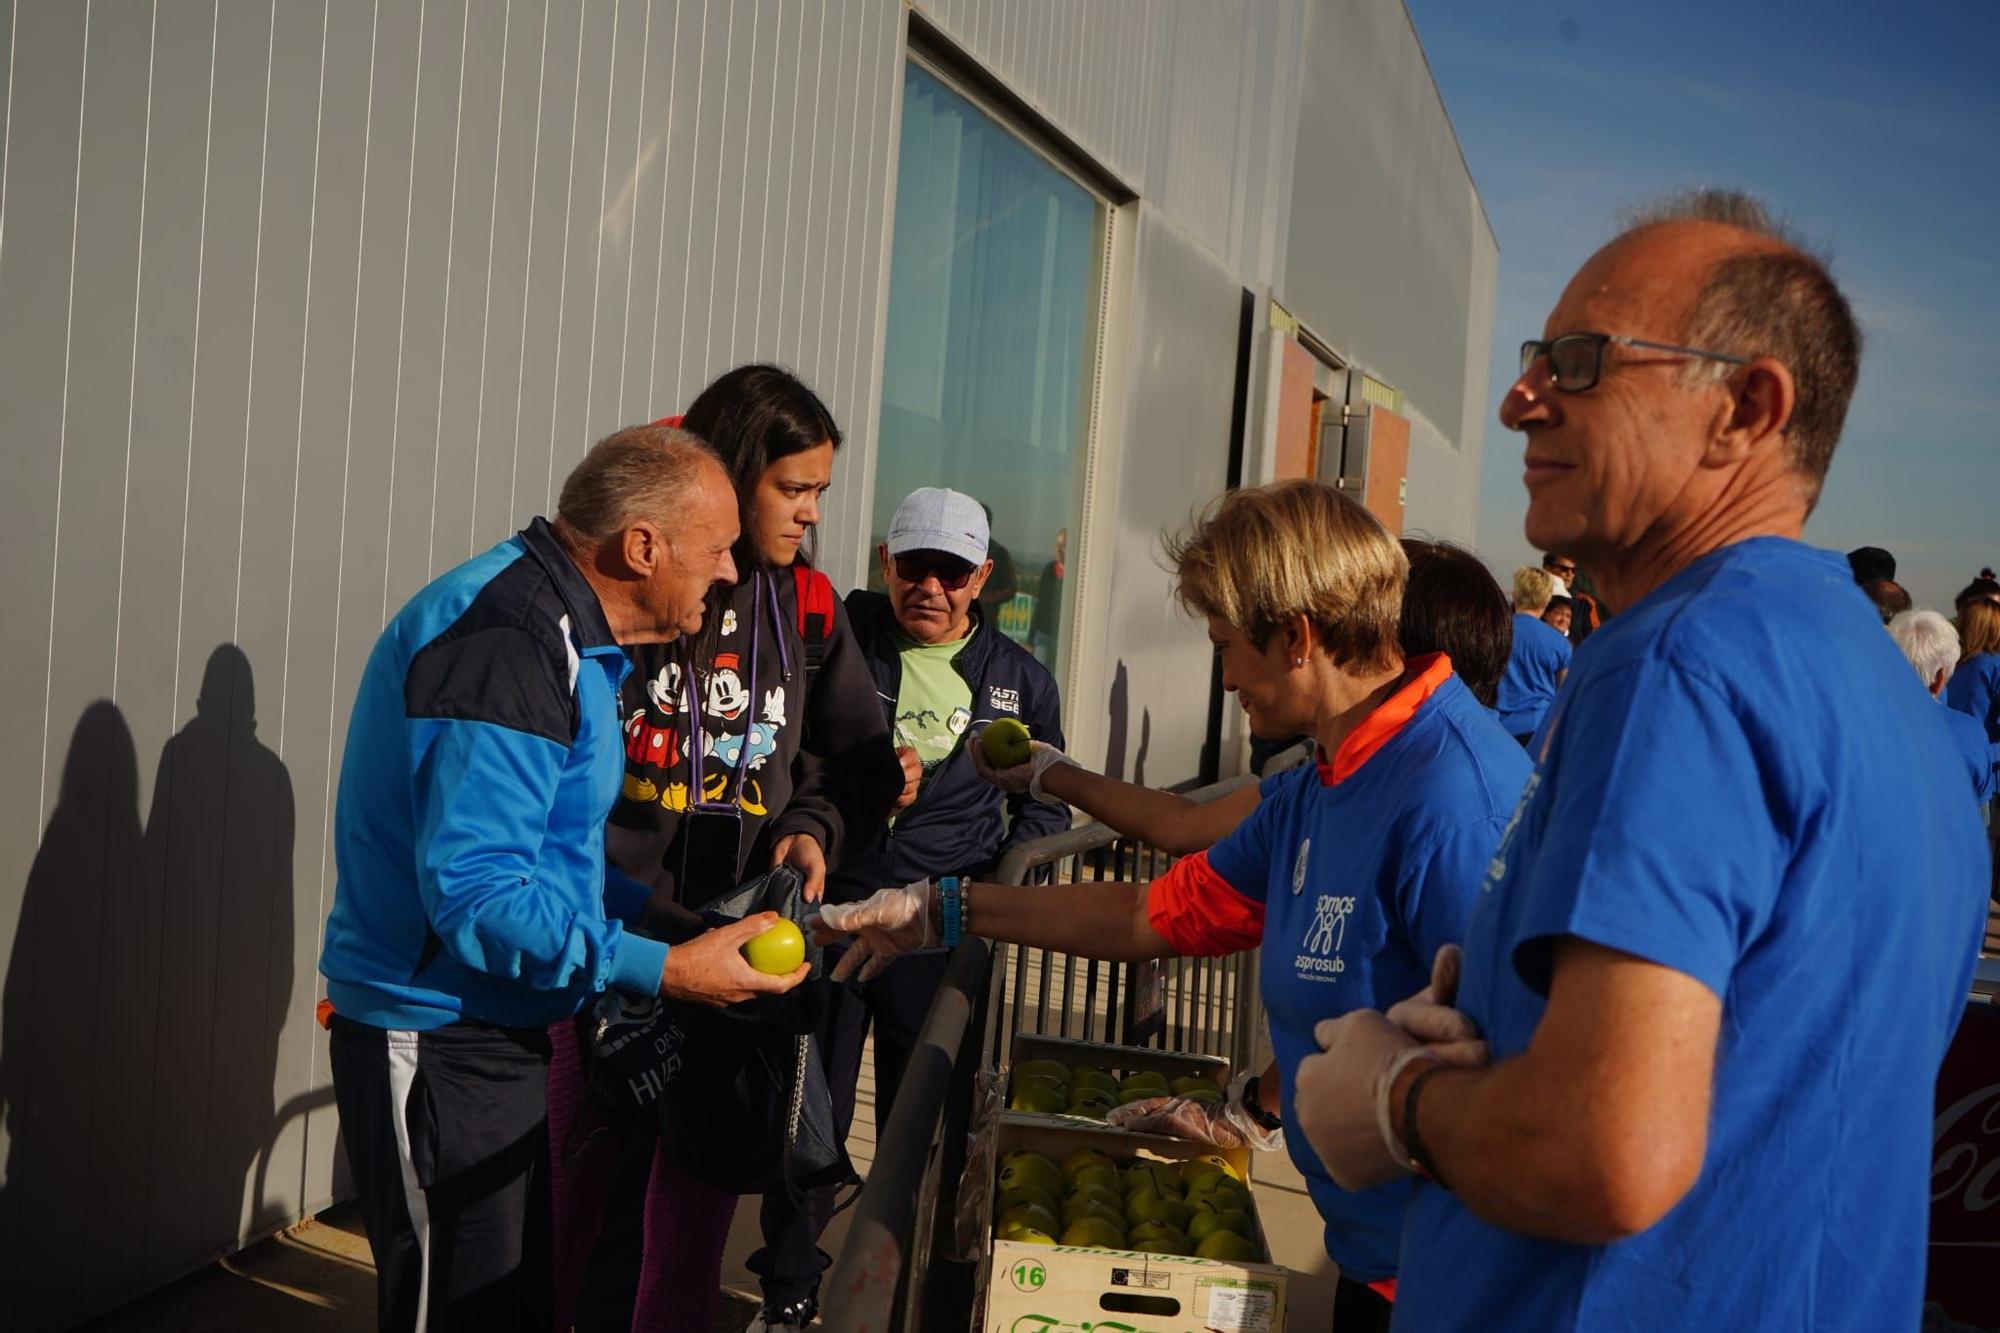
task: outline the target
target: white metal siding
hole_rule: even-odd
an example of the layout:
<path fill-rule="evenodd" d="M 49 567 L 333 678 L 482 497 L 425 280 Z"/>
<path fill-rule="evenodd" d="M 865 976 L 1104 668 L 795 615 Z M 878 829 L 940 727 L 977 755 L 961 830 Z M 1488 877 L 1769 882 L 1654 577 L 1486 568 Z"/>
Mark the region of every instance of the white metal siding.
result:
<path fill-rule="evenodd" d="M 608 429 L 679 409 L 715 371 L 757 356 L 785 361 L 819 388 L 860 447 L 844 451 L 836 495 L 866 505 L 855 474 L 877 411 L 880 271 L 904 11 L 892 0 L 428 0 L 183 2 L 27 0 L 6 8 L 5 169 L 0 184 L 0 384 L 8 478 L 0 493 L 0 535 L 15 601 L 0 657 L 15 703 L 0 713 L 0 957 L 8 960 L 0 1043 L 0 1289 L 22 1326 L 69 1323 L 326 1200 L 334 1187 L 324 1039 L 312 1019 L 320 928 L 333 886 L 327 824 L 353 685 L 384 618 L 429 578 L 548 509 L 568 465 Z"/>

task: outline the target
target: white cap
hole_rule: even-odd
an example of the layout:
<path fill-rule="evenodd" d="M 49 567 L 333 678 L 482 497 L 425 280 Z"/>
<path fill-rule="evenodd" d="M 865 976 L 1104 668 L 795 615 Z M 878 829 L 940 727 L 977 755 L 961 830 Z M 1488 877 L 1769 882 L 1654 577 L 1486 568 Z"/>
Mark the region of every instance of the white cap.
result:
<path fill-rule="evenodd" d="M 885 544 L 891 557 L 914 551 L 939 551 L 958 557 L 977 567 L 987 559 L 989 527 L 982 505 L 967 494 L 944 488 L 925 487 L 915 490 L 902 501 L 892 519 Z"/>

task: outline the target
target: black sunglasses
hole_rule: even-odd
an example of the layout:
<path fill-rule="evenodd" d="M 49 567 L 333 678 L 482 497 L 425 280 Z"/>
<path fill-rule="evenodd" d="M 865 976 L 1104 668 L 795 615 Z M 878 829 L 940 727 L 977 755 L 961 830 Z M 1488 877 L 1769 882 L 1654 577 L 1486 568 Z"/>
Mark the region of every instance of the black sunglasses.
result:
<path fill-rule="evenodd" d="M 1614 344 L 1739 365 L 1748 364 L 1750 358 L 1701 349 L 1603 333 L 1570 333 L 1546 340 L 1526 340 L 1520 346 L 1520 374 L 1526 376 L 1538 360 L 1548 358 L 1550 385 L 1565 392 L 1578 393 L 1596 387 L 1602 373 L 1605 345 Z"/>
<path fill-rule="evenodd" d="M 912 584 L 921 584 L 928 578 L 935 578 L 944 591 L 957 591 L 965 587 L 974 574 L 976 567 L 956 557 L 942 554 L 915 552 L 892 557 L 897 578 Z"/>

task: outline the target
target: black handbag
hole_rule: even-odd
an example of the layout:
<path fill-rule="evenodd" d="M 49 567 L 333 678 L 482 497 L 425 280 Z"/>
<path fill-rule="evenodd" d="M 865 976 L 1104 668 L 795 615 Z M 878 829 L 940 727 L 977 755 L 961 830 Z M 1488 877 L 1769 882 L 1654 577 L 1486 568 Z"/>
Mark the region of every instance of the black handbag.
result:
<path fill-rule="evenodd" d="M 655 1103 L 661 1145 L 679 1169 L 717 1190 L 739 1194 L 786 1192 L 796 1199 L 812 1189 L 858 1181 L 835 1121 L 816 1031 L 831 983 L 824 979 L 823 953 L 808 933 L 807 956 L 813 975 L 785 995 L 765 996 L 723 1009 L 678 1001 L 662 1001 L 660 1020 L 670 1032 L 675 1069 Z M 803 878 L 792 867 L 780 866 L 707 904 L 701 914 L 704 926 L 721 925 L 769 909 L 802 926 L 812 909 L 803 898 Z"/>

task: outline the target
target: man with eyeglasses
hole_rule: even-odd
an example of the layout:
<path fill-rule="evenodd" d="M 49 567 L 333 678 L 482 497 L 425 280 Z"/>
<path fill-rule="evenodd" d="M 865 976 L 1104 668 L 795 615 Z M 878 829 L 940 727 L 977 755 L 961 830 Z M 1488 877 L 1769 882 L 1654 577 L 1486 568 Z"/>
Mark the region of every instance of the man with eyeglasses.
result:
<path fill-rule="evenodd" d="M 1302 1062 L 1295 1097 L 1298 1123 L 1337 1181 L 1356 1189 L 1411 1171 L 1423 1176 L 1405 1220 L 1397 1328 L 1916 1330 L 1922 1317 L 1935 1075 L 1965 1002 L 1985 918 L 1985 847 L 1951 737 L 1840 556 L 1798 541 L 1831 459 L 1859 368 L 1859 333 L 1830 275 L 1746 195 L 1702 190 L 1651 214 L 1590 258 L 1562 295 L 1501 405 L 1502 423 L 1525 434 L 1528 540 L 1578 557 L 1616 614 L 1576 663 L 1530 755 L 1537 764 L 1473 905 L 1457 990 L 1321 1023 L 1322 1054 Z M 1452 1003 L 1484 1033 L 1491 1062 L 1478 1070 L 1446 1066 L 1412 1034 L 1411 1011 Z"/>
<path fill-rule="evenodd" d="M 864 900 L 884 886 L 949 876 L 987 878 L 1010 847 L 1070 827 L 1072 813 L 1060 799 L 1002 792 L 979 775 L 968 752 L 977 726 L 1002 718 L 1021 720 L 1036 739 L 1063 746 L 1059 690 L 1049 670 L 990 623 L 978 597 L 993 572 L 987 514 L 977 499 L 956 490 L 926 487 L 914 491 L 899 504 L 878 554 L 887 594 L 858 590 L 846 597 L 850 622 L 872 673 L 894 740 L 914 775 L 888 824 L 873 831 L 852 829 L 840 863 L 828 876 L 826 902 Z M 834 987 L 819 1034 L 840 1134 L 851 1124 L 864 1043 L 872 1021 L 875 1041 L 875 1118 L 879 1134 L 944 971 L 948 954 L 941 949 L 910 954 L 872 978 Z M 764 1253 L 759 1258 L 768 1308 L 788 1308 L 810 1323 L 824 1257 L 816 1243 L 833 1210 L 832 1190 L 809 1196 L 793 1221 L 778 1216 L 767 1198 Z"/>
<path fill-rule="evenodd" d="M 1596 598 L 1575 588 L 1579 568 L 1572 557 L 1551 553 L 1544 553 L 1541 566 L 1558 581 L 1557 597 L 1569 600 L 1572 604 L 1572 615 L 1566 632 L 1573 646 L 1580 646 L 1601 623 Z"/>

